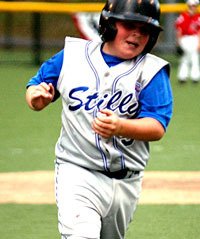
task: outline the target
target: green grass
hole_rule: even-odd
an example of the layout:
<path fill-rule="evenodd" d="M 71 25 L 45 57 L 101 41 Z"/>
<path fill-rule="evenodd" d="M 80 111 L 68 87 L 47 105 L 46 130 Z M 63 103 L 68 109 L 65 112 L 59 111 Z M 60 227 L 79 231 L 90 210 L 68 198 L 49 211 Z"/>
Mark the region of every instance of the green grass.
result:
<path fill-rule="evenodd" d="M 18 239 L 60 239 L 59 233 L 57 227 L 57 210 L 56 206 L 48 205 L 26 205 L 4 204 L 0 204 L 1 217 L 0 218 L 0 234 L 2 239 L 11 239 L 9 238 Z"/>
<path fill-rule="evenodd" d="M 181 206 L 177 205 L 145 205 L 139 205 L 135 215 L 135 220 L 131 224 L 127 234 L 127 239 L 188 239 L 195 239 L 199 238 L 200 230 L 198 223 L 196 223 L 200 221 L 200 206 L 196 205 Z"/>
<path fill-rule="evenodd" d="M 149 206 L 145 205 L 139 205 L 133 221 L 130 225 L 127 235 L 127 239 L 195 239 L 199 238 L 200 230 L 199 226 L 200 216 L 200 206 L 196 205 L 181 206 L 177 205 L 153 205 Z M 1 217 L 0 218 L 0 234 L 2 239 L 23 239 L 21 238 L 30 239 L 60 239 L 57 227 L 57 210 L 55 205 L 28 205 L 0 204 Z"/>
<path fill-rule="evenodd" d="M 54 146 L 60 131 L 60 120 L 61 104 L 60 100 L 41 112 L 34 112 L 29 109 L 25 101 L 25 87 L 27 82 L 36 72 L 39 69 L 29 63 L 25 63 L 32 55 L 26 52 L 9 52 L 8 56 L 5 51 L 0 51 L 1 57 L 7 56 L 7 63 L 0 63 L 1 70 L 0 73 L 0 86 L 1 90 L 0 99 L 0 112 L 1 116 L 0 121 L 1 126 L 0 137 L 1 144 L 0 151 L 0 171 L 19 171 L 42 170 L 52 170 L 54 166 Z M 200 94 L 200 84 L 195 85 L 188 81 L 185 85 L 179 85 L 176 80 L 177 60 L 174 56 L 167 56 L 163 56 L 172 63 L 171 76 L 172 87 L 174 96 L 174 115 L 166 134 L 164 138 L 160 141 L 151 143 L 151 157 L 148 165 L 147 170 L 200 170 L 199 155 L 200 155 L 199 138 L 200 126 L 199 122 L 200 110 L 199 104 Z M 45 52 L 45 59 L 53 53 Z"/>

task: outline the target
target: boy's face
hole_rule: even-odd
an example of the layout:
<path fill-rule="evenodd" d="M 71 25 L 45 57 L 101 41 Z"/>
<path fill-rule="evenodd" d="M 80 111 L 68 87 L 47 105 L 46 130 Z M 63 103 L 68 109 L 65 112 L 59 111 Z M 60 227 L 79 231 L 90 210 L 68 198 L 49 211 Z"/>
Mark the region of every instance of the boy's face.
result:
<path fill-rule="evenodd" d="M 110 42 L 107 42 L 104 47 L 105 52 L 123 59 L 129 59 L 133 58 L 137 56 L 143 51 L 145 47 L 148 42 L 150 34 L 149 33 L 149 28 L 147 24 L 139 22 L 118 21 L 116 21 L 117 34 L 114 40 Z"/>

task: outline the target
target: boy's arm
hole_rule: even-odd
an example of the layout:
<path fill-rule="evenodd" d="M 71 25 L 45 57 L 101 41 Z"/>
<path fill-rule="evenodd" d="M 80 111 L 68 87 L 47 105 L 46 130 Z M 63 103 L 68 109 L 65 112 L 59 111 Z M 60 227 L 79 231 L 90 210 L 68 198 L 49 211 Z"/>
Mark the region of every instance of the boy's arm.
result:
<path fill-rule="evenodd" d="M 113 136 L 120 136 L 137 140 L 148 141 L 155 141 L 161 139 L 164 135 L 167 127 L 172 116 L 173 106 L 173 98 L 169 79 L 168 74 L 168 68 L 164 67 L 161 71 L 159 71 L 153 79 L 147 86 L 140 94 L 139 100 L 140 104 L 140 111 L 138 111 L 137 118 L 131 119 L 119 118 L 115 113 L 108 109 L 102 109 L 92 123 L 92 127 L 95 132 L 105 138 L 109 138 Z"/>
<path fill-rule="evenodd" d="M 44 82 L 43 82 L 38 85 L 33 85 L 28 87 L 26 93 L 26 99 L 27 103 L 31 109 L 36 110 L 34 111 L 39 111 L 46 107 L 53 99 L 55 94 L 55 90 L 53 85 L 50 83 L 48 84 Z"/>
<path fill-rule="evenodd" d="M 102 115 L 101 113 L 97 118 L 96 117 L 92 123 L 92 127 L 95 132 L 105 138 L 109 138 L 113 136 L 120 136 L 137 140 L 149 141 L 153 141 L 160 140 L 163 136 L 165 134 L 165 130 L 161 123 L 155 119 L 149 117 L 145 118 L 135 119 L 126 119 L 120 118 L 113 112 L 107 109 L 103 109 L 105 110 L 101 110 Z"/>

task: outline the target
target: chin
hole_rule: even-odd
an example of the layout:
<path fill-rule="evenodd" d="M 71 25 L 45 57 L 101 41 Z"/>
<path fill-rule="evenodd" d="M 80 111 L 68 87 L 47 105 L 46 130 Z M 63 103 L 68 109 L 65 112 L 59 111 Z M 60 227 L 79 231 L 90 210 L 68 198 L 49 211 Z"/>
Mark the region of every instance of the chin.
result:
<path fill-rule="evenodd" d="M 140 54 L 123 54 L 121 58 L 127 60 L 132 59 L 138 55 Z"/>

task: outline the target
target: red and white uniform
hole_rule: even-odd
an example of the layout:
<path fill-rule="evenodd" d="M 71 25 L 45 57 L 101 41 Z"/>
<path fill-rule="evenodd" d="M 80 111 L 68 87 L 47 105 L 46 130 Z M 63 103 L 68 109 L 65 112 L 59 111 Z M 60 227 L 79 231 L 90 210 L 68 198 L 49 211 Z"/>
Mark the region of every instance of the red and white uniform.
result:
<path fill-rule="evenodd" d="M 180 15 L 175 22 L 175 28 L 177 32 L 178 40 L 177 38 L 178 43 L 182 49 L 183 49 L 184 53 L 180 60 L 180 63 L 178 71 L 178 79 L 182 81 L 184 81 L 188 78 L 190 78 L 194 81 L 198 81 L 200 79 L 199 58 L 199 48 L 200 36 L 199 38 L 200 30 L 200 13 L 195 13 L 191 14 L 189 11 L 181 14 Z"/>
<path fill-rule="evenodd" d="M 195 13 L 197 14 L 192 15 L 188 12 L 184 12 L 178 17 L 175 23 L 175 25 L 176 29 L 180 31 L 182 36 L 197 35 L 200 31 L 200 13 Z"/>

